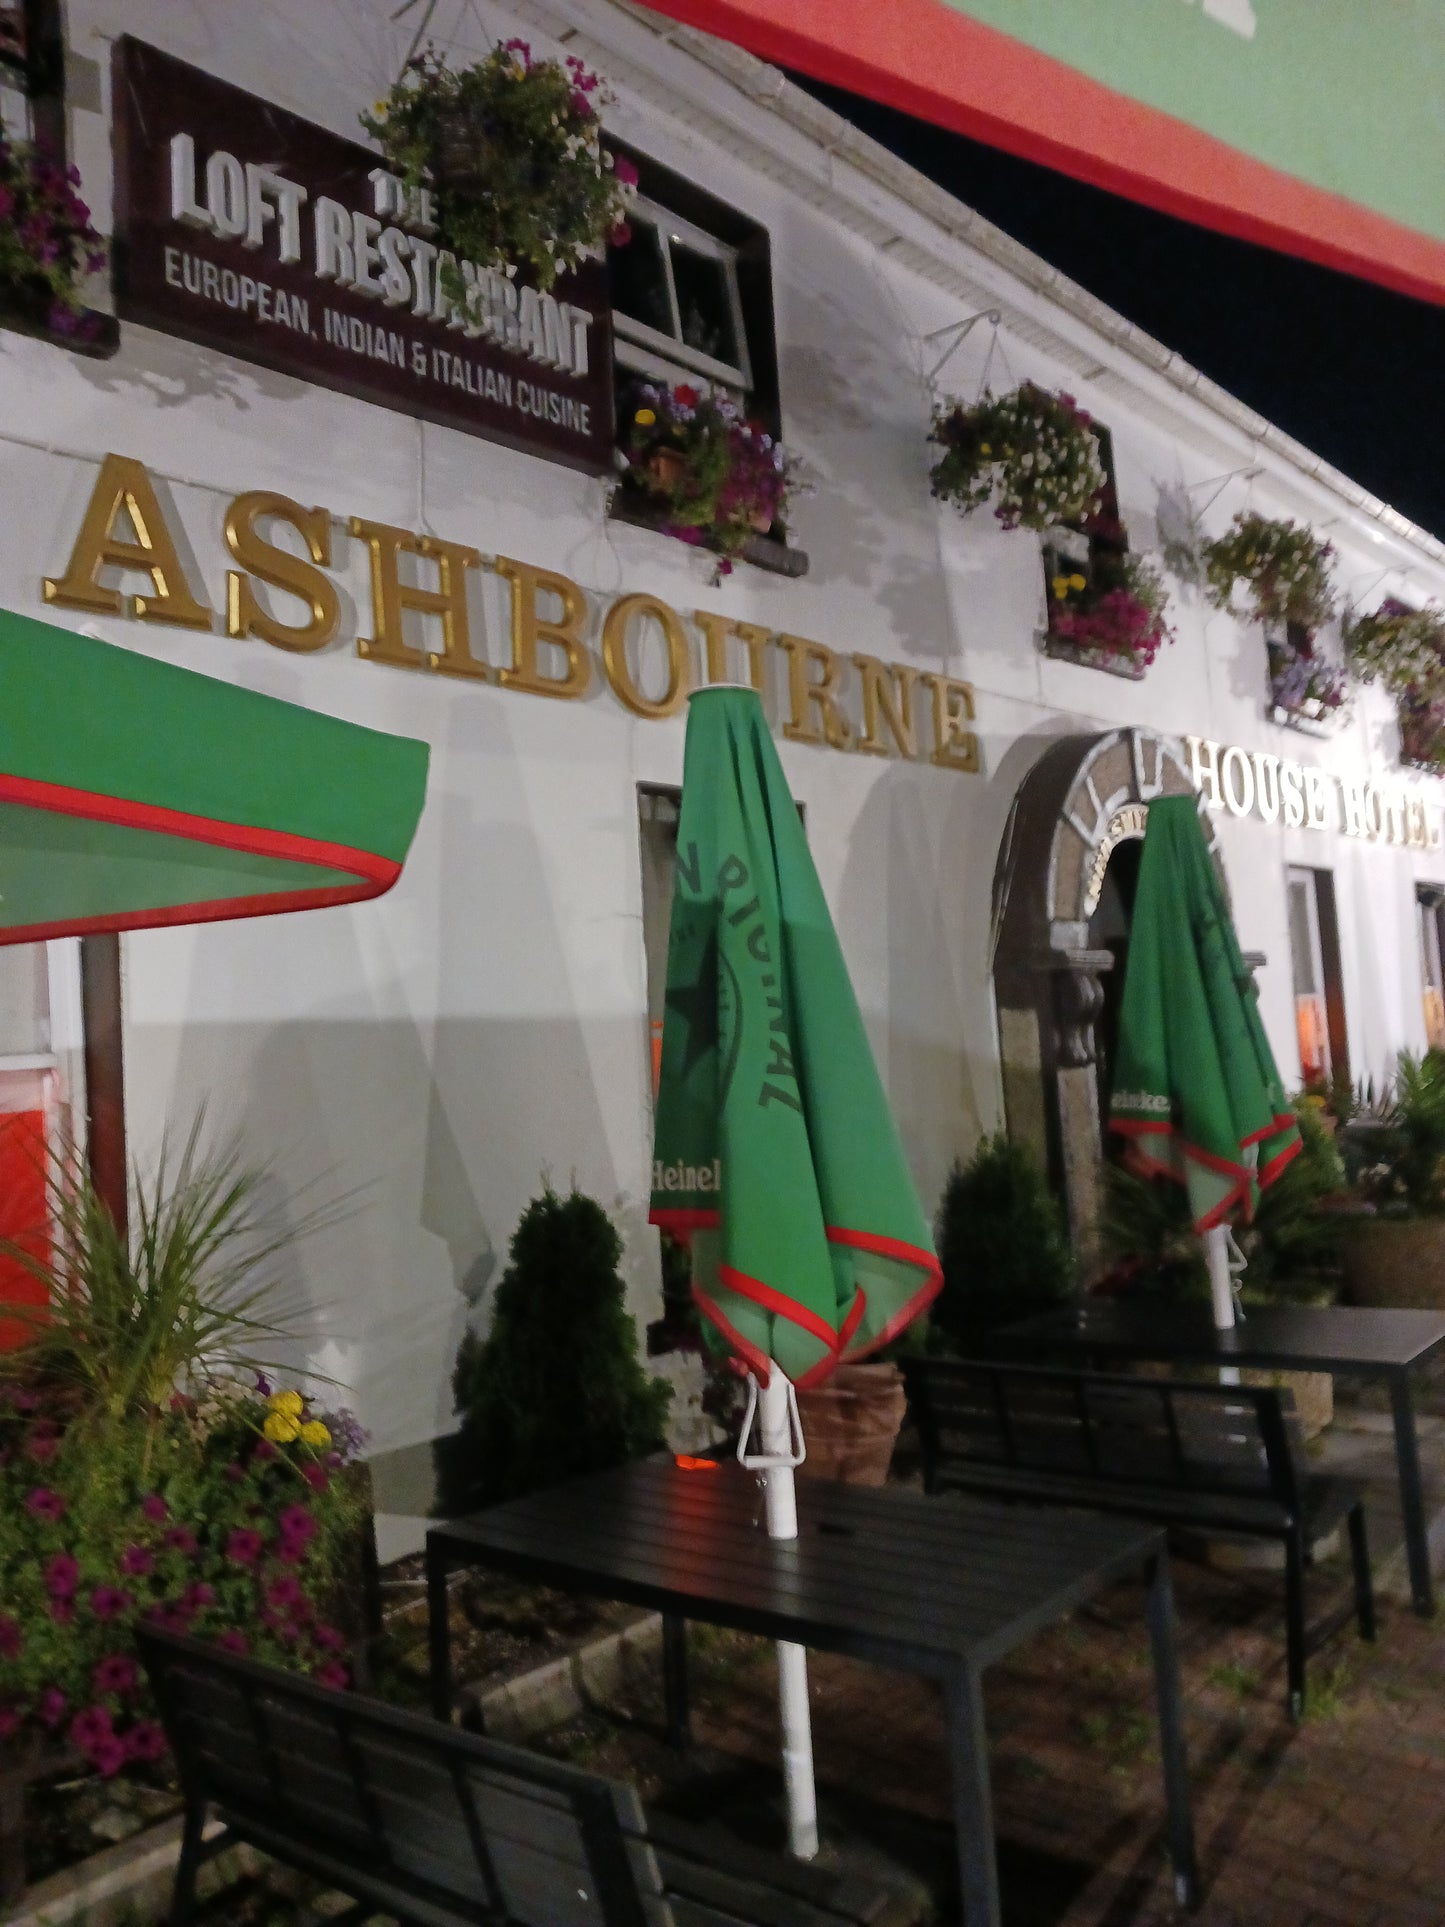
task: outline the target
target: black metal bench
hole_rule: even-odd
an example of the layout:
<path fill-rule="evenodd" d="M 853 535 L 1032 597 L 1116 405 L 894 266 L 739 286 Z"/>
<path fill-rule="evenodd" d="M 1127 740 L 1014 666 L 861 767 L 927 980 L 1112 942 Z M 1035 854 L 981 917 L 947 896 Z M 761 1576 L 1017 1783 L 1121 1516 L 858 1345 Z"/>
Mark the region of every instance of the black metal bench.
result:
<path fill-rule="evenodd" d="M 1288 1699 L 1296 1718 L 1303 1710 L 1307 1642 L 1303 1575 L 1314 1543 L 1343 1520 L 1348 1526 L 1354 1577 L 1354 1608 L 1362 1638 L 1375 1638 L 1375 1617 L 1361 1490 L 1351 1482 L 1312 1475 L 1299 1468 L 1303 1447 L 1288 1390 L 1068 1372 L 1026 1366 L 923 1358 L 904 1361 L 910 1406 L 920 1435 L 927 1491 L 952 1488 L 1012 1499 L 1113 1511 L 1214 1535 L 1270 1539 L 1282 1544 L 1285 1557 Z"/>
<path fill-rule="evenodd" d="M 674 1821 L 645 1818 L 634 1788 L 619 1782 L 228 1654 L 196 1641 L 143 1628 L 137 1638 L 178 1766 L 186 1806 L 170 1923 L 183 1927 L 195 1916 L 197 1873 L 206 1859 L 239 1840 L 353 1898 L 355 1906 L 333 1919 L 347 1925 L 381 1914 L 421 1927 L 865 1927 L 887 1927 L 894 1907 L 885 1889 L 861 1878 L 747 1850 L 728 1838 L 724 1848 Z M 210 1813 L 223 1825 L 205 1839 Z"/>

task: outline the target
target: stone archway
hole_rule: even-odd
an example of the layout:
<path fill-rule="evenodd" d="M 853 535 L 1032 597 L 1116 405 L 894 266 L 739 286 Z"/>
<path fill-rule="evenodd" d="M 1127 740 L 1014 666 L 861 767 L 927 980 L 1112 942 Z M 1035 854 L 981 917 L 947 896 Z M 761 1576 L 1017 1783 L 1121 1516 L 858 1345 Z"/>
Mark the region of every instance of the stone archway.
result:
<path fill-rule="evenodd" d="M 1095 1260 L 1102 1152 L 1095 1024 L 1104 1004 L 1103 977 L 1114 965 L 1110 952 L 1088 948 L 1089 929 L 1111 853 L 1123 841 L 1144 836 L 1149 802 L 1162 795 L 1194 795 L 1180 741 L 1143 728 L 1123 728 L 1097 735 L 1064 737 L 1052 743 L 1023 781 L 1015 798 L 995 868 L 993 974 L 1008 1129 L 1036 1150 L 1065 1196 L 1070 1231 L 1087 1275 Z M 1214 827 L 1205 819 L 1212 849 Z"/>

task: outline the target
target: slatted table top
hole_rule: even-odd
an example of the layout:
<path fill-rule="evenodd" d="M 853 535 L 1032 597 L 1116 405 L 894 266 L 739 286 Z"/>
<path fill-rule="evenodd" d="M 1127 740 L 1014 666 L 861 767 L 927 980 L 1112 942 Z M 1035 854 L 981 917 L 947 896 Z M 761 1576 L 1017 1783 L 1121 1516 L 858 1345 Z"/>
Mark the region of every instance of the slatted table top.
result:
<path fill-rule="evenodd" d="M 825 1481 L 798 1481 L 799 1538 L 787 1543 L 766 1537 L 758 1480 L 733 1462 L 691 1470 L 659 1457 L 573 1482 L 438 1526 L 428 1533 L 428 1547 L 457 1563 L 477 1563 L 533 1579 L 741 1630 L 943 1676 L 963 1664 L 981 1668 L 1112 1581 L 1139 1570 L 1164 1544 L 1155 1527 L 1096 1515 L 929 1496 L 892 1487 L 874 1491 Z"/>
<path fill-rule="evenodd" d="M 1275 1369 L 1389 1373 L 1417 1368 L 1445 1346 L 1445 1312 L 1337 1306 L 1251 1308 L 1243 1322 L 1224 1332 L 1215 1329 L 1209 1305 L 1166 1306 L 1102 1299 L 1044 1314 L 1008 1328 L 997 1338 L 997 1349 L 1013 1357 L 1038 1359 L 1046 1349 L 1119 1359 L 1236 1365 Z"/>

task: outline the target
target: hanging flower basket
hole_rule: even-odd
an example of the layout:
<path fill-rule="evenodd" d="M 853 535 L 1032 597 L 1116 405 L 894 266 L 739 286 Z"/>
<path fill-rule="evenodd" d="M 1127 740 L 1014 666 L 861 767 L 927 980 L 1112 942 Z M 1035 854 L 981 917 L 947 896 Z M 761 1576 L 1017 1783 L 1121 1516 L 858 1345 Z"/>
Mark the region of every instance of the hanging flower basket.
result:
<path fill-rule="evenodd" d="M 534 59 L 527 43 L 517 38 L 495 46 L 485 60 L 454 70 L 431 48 L 412 59 L 386 97 L 360 119 L 409 189 L 433 188 L 438 245 L 456 259 L 507 272 L 527 268 L 544 290 L 610 239 L 618 243 L 630 238 L 626 217 L 638 178 L 630 162 L 602 150 L 598 113 L 611 97 L 579 58 Z M 466 292 L 459 267 L 442 262 L 440 271 L 447 294 L 459 301 Z"/>
<path fill-rule="evenodd" d="M 1230 609 L 1237 587 L 1247 593 L 1252 618 L 1263 623 L 1293 623 L 1312 633 L 1332 618 L 1336 608 L 1330 566 L 1335 553 L 1333 546 L 1293 521 L 1240 512 L 1225 535 L 1202 545 L 1206 597 L 1218 610 Z"/>
<path fill-rule="evenodd" d="M 1048 529 L 1058 524 L 1083 521 L 1100 507 L 1107 480 L 1089 415 L 1065 392 L 1050 392 L 1027 381 L 1001 397 L 987 393 L 973 406 L 955 402 L 936 412 L 930 439 L 944 450 L 931 473 L 932 494 L 967 513 L 992 502 L 994 515 L 1005 528 Z"/>
<path fill-rule="evenodd" d="M 1267 635 L 1272 719 L 1314 733 L 1327 733 L 1348 706 L 1349 688 L 1347 672 L 1321 654 L 1312 635 L 1291 623 Z"/>
<path fill-rule="evenodd" d="M 1175 631 L 1166 619 L 1167 592 L 1160 572 L 1148 561 L 1126 551 L 1099 549 L 1086 571 L 1060 563 L 1049 584 L 1046 654 L 1137 680 L 1142 678 L 1162 646 L 1175 640 Z"/>
<path fill-rule="evenodd" d="M 679 540 L 711 548 L 720 555 L 719 573 L 727 573 L 751 535 L 768 533 L 782 517 L 795 485 L 791 463 L 784 450 L 758 423 L 750 422 L 726 394 L 714 395 L 685 384 L 672 387 L 647 382 L 634 390 L 622 448 L 622 491 L 653 511 L 656 526 Z"/>
<path fill-rule="evenodd" d="M 1394 598 L 1386 598 L 1372 614 L 1350 614 L 1341 626 L 1346 658 L 1354 674 L 1365 684 L 1379 683 L 1395 697 L 1400 728 L 1402 762 L 1433 772 L 1445 771 L 1445 612 L 1432 604 L 1415 610 Z"/>
<path fill-rule="evenodd" d="M 66 339 L 81 339 L 98 331 L 101 319 L 87 314 L 80 292 L 85 275 L 102 270 L 108 260 L 104 239 L 91 225 L 89 208 L 79 195 L 80 175 L 74 167 L 64 167 L 40 147 L 8 142 L 0 133 L 0 308 L 32 329 Z"/>

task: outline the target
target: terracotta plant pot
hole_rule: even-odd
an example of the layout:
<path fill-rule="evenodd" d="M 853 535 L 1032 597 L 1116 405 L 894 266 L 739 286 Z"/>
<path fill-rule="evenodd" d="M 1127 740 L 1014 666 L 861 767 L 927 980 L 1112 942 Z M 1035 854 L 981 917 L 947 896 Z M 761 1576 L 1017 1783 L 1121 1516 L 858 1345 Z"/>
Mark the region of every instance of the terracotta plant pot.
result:
<path fill-rule="evenodd" d="M 659 447 L 650 452 L 647 463 L 647 474 L 663 490 L 671 491 L 684 479 L 687 468 L 686 458 L 680 451 L 665 447 Z"/>
<path fill-rule="evenodd" d="M 1272 1386 L 1291 1391 L 1303 1436 L 1307 1442 L 1317 1437 L 1332 1423 L 1334 1413 L 1333 1378 L 1327 1373 L 1292 1371 L 1271 1371 L 1247 1369 L 1242 1374 L 1244 1384 L 1255 1386 Z"/>
<path fill-rule="evenodd" d="M 800 1476 L 837 1479 L 843 1482 L 876 1487 L 885 1483 L 907 1405 L 901 1372 L 895 1364 L 842 1365 L 824 1385 L 797 1393 L 807 1458 L 799 1468 Z"/>
<path fill-rule="evenodd" d="M 1394 1219 L 1378 1217 L 1355 1220 L 1343 1232 L 1342 1243 L 1346 1299 L 1356 1305 L 1392 1308 L 1445 1310 L 1445 1217 Z"/>

